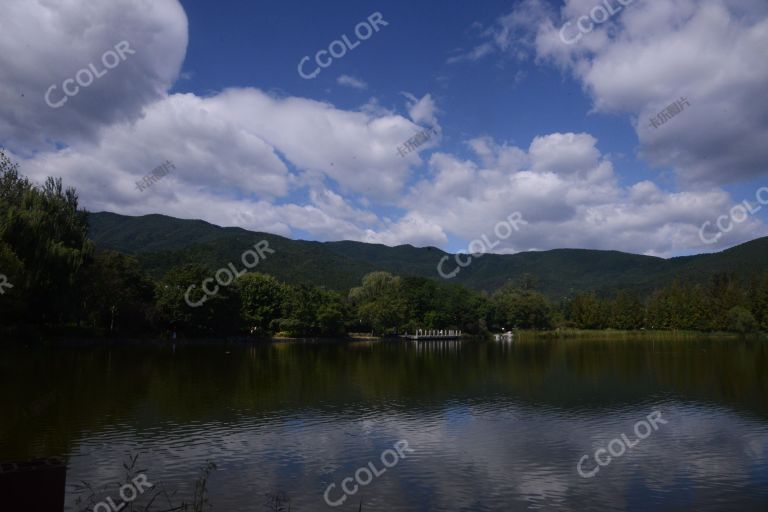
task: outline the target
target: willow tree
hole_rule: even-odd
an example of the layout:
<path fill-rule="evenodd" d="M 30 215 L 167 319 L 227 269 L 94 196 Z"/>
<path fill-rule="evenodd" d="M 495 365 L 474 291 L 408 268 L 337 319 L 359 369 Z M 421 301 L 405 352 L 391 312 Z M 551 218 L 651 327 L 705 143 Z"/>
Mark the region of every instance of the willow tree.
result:
<path fill-rule="evenodd" d="M 350 291 L 349 297 L 357 313 L 358 324 L 370 327 L 373 333 L 381 333 L 392 330 L 396 331 L 405 324 L 407 316 L 405 300 L 401 292 L 401 278 L 386 272 L 379 271 L 367 274 L 362 281 L 362 286 L 354 288 Z"/>
<path fill-rule="evenodd" d="M 0 150 L 0 262 L 4 267 L 0 270 L 14 286 L 1 297 L 13 301 L 14 307 L 23 309 L 14 320 L 48 324 L 64 323 L 77 318 L 79 303 L 79 289 L 78 278 L 83 266 L 92 255 L 93 247 L 87 238 L 87 212 L 78 208 L 78 196 L 73 188 L 63 189 L 61 179 L 47 178 L 42 186 L 36 186 L 19 174 L 18 165 L 13 162 Z M 9 273 L 4 272 L 7 265 Z"/>

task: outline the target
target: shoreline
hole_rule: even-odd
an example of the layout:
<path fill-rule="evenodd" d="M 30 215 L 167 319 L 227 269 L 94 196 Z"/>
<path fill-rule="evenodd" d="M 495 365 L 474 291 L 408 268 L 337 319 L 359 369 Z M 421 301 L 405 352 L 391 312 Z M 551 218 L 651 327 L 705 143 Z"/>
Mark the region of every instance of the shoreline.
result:
<path fill-rule="evenodd" d="M 155 346 L 162 347 L 207 345 L 222 345 L 301 344 L 324 343 L 347 344 L 377 342 L 414 342 L 397 337 L 363 335 L 352 333 L 345 336 L 329 337 L 287 337 L 279 336 L 263 337 L 241 336 L 201 337 L 184 337 L 174 340 L 163 337 L 102 337 L 90 335 L 41 335 L 35 339 L 23 338 L 16 339 L 12 337 L 0 346 L 13 347 L 26 346 L 64 347 L 119 346 Z M 743 339 L 768 340 L 768 333 L 763 332 L 745 333 L 660 330 L 610 330 L 557 329 L 544 331 L 528 330 L 515 330 L 513 339 L 509 342 L 523 341 L 565 339 L 604 340 L 645 339 L 678 339 L 682 340 L 709 339 Z M 492 334 L 486 335 L 465 335 L 455 341 L 465 342 L 469 341 L 499 343 L 492 339 Z"/>
<path fill-rule="evenodd" d="M 677 330 L 625 330 L 603 329 L 596 330 L 574 329 L 557 329 L 544 331 L 524 330 L 518 330 L 514 331 L 516 338 L 531 339 L 559 339 L 563 338 L 582 339 L 642 338 L 656 338 L 661 337 L 669 339 L 676 338 L 686 339 L 705 338 L 731 338 L 735 339 L 746 338 L 762 339 L 768 337 L 768 333 L 760 332 L 743 333 L 722 331 L 699 331 Z"/>

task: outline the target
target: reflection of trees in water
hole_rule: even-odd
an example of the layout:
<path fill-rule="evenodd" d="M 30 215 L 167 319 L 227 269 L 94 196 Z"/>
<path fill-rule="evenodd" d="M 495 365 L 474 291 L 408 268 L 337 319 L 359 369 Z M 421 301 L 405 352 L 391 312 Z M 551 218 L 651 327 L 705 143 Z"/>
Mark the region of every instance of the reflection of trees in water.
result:
<path fill-rule="evenodd" d="M 416 349 L 417 353 L 430 353 L 445 354 L 458 352 L 464 342 L 460 341 L 438 340 L 433 341 L 422 341 L 412 342 Z"/>
<path fill-rule="evenodd" d="M 768 414 L 768 349 L 764 343 L 734 340 L 556 340 L 518 341 L 509 344 L 466 342 L 391 342 L 348 345 L 344 343 L 280 344 L 240 347 L 178 346 L 175 355 L 168 349 L 117 348 L 62 351 L 51 356 L 18 351 L 2 369 L 9 382 L 18 383 L 0 391 L 5 404 L 33 403 L 54 389 L 60 389 L 60 401 L 34 421 L 22 417 L 0 442 L 5 458 L 66 454 L 81 432 L 97 433 L 120 421 L 138 426 L 155 424 L 158 418 L 180 424 L 209 419 L 230 422 L 280 411 L 281 415 L 314 408 L 333 414 L 351 414 L 356 404 L 379 407 L 418 408 L 436 406 L 454 399 L 491 400 L 504 399 L 563 408 L 594 407 L 643 401 L 651 396 L 673 392 L 694 399 L 708 400 Z"/>

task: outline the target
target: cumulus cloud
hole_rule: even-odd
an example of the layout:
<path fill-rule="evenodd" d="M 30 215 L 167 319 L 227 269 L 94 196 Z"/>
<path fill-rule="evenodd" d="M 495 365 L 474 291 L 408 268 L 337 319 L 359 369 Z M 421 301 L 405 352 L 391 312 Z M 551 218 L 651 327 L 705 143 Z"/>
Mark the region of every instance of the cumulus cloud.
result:
<path fill-rule="evenodd" d="M 403 191 L 412 167 L 421 163 L 418 151 L 400 159 L 396 147 L 421 129 L 413 120 L 370 103 L 357 111 L 339 109 L 328 103 L 295 97 L 282 97 L 251 88 L 228 89 L 208 97 L 168 93 L 181 67 L 187 43 L 187 18 L 177 0 L 125 0 L 94 4 L 80 0 L 57 2 L 24 2 L 12 0 L 0 24 L 0 62 L 4 69 L 0 86 L 0 144 L 9 147 L 32 179 L 40 181 L 49 175 L 59 176 L 79 190 L 83 204 L 93 211 L 105 210 L 128 214 L 161 213 L 185 218 L 198 217 L 221 225 L 236 225 L 290 236 L 294 230 L 305 230 L 318 239 L 397 239 L 385 233 L 389 224 L 408 241 L 412 223 L 385 220 L 365 208 L 371 204 L 391 204 Z M 136 53 L 58 108 L 46 106 L 44 95 L 50 84 L 59 84 L 93 62 L 99 68 L 101 55 L 124 39 Z M 415 121 L 436 120 L 434 103 L 428 95 L 410 100 L 405 109 Z M 142 193 L 135 184 L 166 159 L 177 167 L 161 181 Z M 37 26 L 43 36 L 31 41 L 21 31 L 28 31 Z"/>
<path fill-rule="evenodd" d="M 527 223 L 507 239 L 500 242 L 493 252 L 514 252 L 535 249 L 550 249 L 563 247 L 613 249 L 631 252 L 668 256 L 693 248 L 710 251 L 713 247 L 702 241 L 699 235 L 702 224 L 712 218 L 712 212 L 727 212 L 733 201 L 728 193 L 716 187 L 693 191 L 667 192 L 648 180 L 625 187 L 619 186 L 612 162 L 597 149 L 597 140 L 589 134 L 556 133 L 534 138 L 527 150 L 494 142 L 488 138 L 469 141 L 479 161 L 460 159 L 451 154 L 435 153 L 430 160 L 431 175 L 418 183 L 403 205 L 411 205 L 411 214 L 418 213 L 423 223 L 441 226 L 446 234 L 465 240 L 475 239 L 485 235 L 493 239 L 495 226 L 514 212 L 520 212 Z M 768 233 L 762 223 L 753 218 L 739 224 L 718 242 L 718 247 L 751 239 L 755 233 Z"/>
<path fill-rule="evenodd" d="M 23 152 L 49 148 L 54 144 L 71 144 L 91 137 L 103 127 L 120 121 L 133 121 L 139 118 L 144 107 L 163 97 L 178 75 L 187 47 L 187 16 L 177 0 L 115 0 L 107 2 L 84 2 L 80 0 L 41 1 L 9 0 L 3 3 L 3 14 L 0 18 L 0 69 L 4 70 L 0 83 L 0 142 Z M 124 54 L 127 59 L 72 97 L 61 108 L 51 108 L 44 98 L 51 85 L 57 86 L 54 103 L 64 97 L 61 91 L 64 80 L 75 78 L 77 72 L 93 64 L 99 75 L 106 71 L 101 57 L 124 40 L 136 54 Z M 82 80 L 85 84 L 89 80 L 83 74 Z"/>
<path fill-rule="evenodd" d="M 546 47 L 547 37 L 558 35 L 552 12 L 541 1 L 527 0 L 530 12 L 509 14 L 485 34 L 487 48 L 525 58 L 534 53 L 574 73 L 593 97 L 596 111 L 624 111 L 635 117 L 643 154 L 653 162 L 672 166 L 686 179 L 701 178 L 694 188 L 668 191 L 647 179 L 622 187 L 611 159 L 599 151 L 597 138 L 588 133 L 552 133 L 533 136 L 528 147 L 520 147 L 482 135 L 465 141 L 472 154 L 463 158 L 447 150 L 436 152 L 440 137 L 434 137 L 402 158 L 396 148 L 426 126 L 439 129 L 439 107 L 431 94 L 403 93 L 405 115 L 381 107 L 375 98 L 358 109 L 341 109 L 327 102 L 266 92 L 255 88 L 230 88 L 206 97 L 168 92 L 178 74 L 187 44 L 187 18 L 177 0 L 121 0 L 95 4 L 81 0 L 24 2 L 11 0 L 0 23 L 0 142 L 13 150 L 25 173 L 38 180 L 54 174 L 77 188 L 86 208 L 136 215 L 154 212 L 293 236 L 297 230 L 319 240 L 351 239 L 377 243 L 445 246 L 451 240 L 470 240 L 493 232 L 494 225 L 518 210 L 528 223 L 495 250 L 500 252 L 567 247 L 589 247 L 668 255 L 697 248 L 713 250 L 766 232 L 755 218 L 740 224 L 711 247 L 698 238 L 701 224 L 730 209 L 734 200 L 714 182 L 726 180 L 715 170 L 727 167 L 735 180 L 757 173 L 767 147 L 758 143 L 766 128 L 765 102 L 754 102 L 767 64 L 755 50 L 764 42 L 766 24 L 755 17 L 766 10 L 756 3 L 743 2 L 740 12 L 715 0 L 704 2 L 664 0 L 647 12 L 635 6 L 616 21 L 618 35 L 598 29 L 575 48 Z M 44 91 L 97 60 L 118 41 L 128 40 L 137 53 L 56 110 L 45 105 Z M 688 95 L 692 107 L 657 131 L 649 132 L 638 120 L 677 95 Z M 691 46 L 675 46 L 674 31 L 703 44 L 701 33 L 712 33 L 724 46 L 704 53 Z M 166 159 L 177 167 L 151 188 L 140 193 L 135 183 Z M 565 4 L 563 14 L 576 15 L 590 6 L 574 0 Z M 656 23 L 668 23 L 673 35 L 642 32 Z M 40 41 L 22 37 L 21 28 L 40 27 Z M 754 59 L 721 62 L 729 52 Z M 636 58 L 641 75 L 620 62 Z M 649 58 L 654 52 L 665 59 L 655 68 Z M 339 81 L 355 88 L 353 76 Z M 708 66 L 728 73 L 703 73 Z M 726 16 L 718 25 L 715 14 Z"/>
<path fill-rule="evenodd" d="M 78 188 L 85 203 L 92 209 L 131 213 L 151 211 L 189 218 L 191 212 L 212 222 L 262 229 L 272 226 L 281 234 L 290 234 L 286 226 L 307 231 L 320 238 L 376 239 L 376 226 L 383 225 L 373 213 L 353 208 L 344 197 L 330 190 L 330 183 L 347 192 L 357 192 L 379 205 L 393 200 L 403 189 L 412 160 L 399 158 L 395 150 L 397 143 L 410 137 L 419 127 L 402 117 L 391 113 L 375 114 L 339 110 L 328 104 L 299 98 L 278 98 L 255 89 L 231 89 L 206 99 L 190 94 L 173 94 L 147 107 L 142 118 L 132 123 L 119 123 L 102 129 L 97 140 L 61 150 L 41 153 L 23 163 L 26 173 L 39 180 L 53 172 Z M 165 159 L 173 162 L 177 168 L 150 192 L 139 195 L 135 183 Z M 310 204 L 273 204 L 299 186 L 310 187 Z M 409 236 L 407 229 L 398 231 L 405 240 L 419 241 L 423 239 Z"/>
<path fill-rule="evenodd" d="M 435 219 L 429 219 L 416 212 L 409 212 L 397 221 L 387 221 L 381 230 L 375 231 L 371 229 L 366 230 L 365 236 L 362 241 L 373 243 L 379 243 L 392 246 L 403 244 L 410 244 L 416 246 L 441 246 L 447 242 L 447 237 L 444 229 L 440 222 Z"/>
<path fill-rule="evenodd" d="M 572 74 L 592 98 L 595 112 L 628 114 L 640 140 L 640 155 L 659 168 L 673 168 L 682 184 L 708 186 L 749 180 L 767 173 L 768 146 L 760 142 L 768 139 L 768 104 L 764 100 L 765 85 L 768 81 L 768 60 L 763 58 L 768 42 L 768 3 L 757 1 L 710 0 L 636 0 L 602 23 L 584 22 L 592 31 L 580 33 L 577 23 L 580 17 L 587 16 L 601 3 L 590 0 L 566 0 L 558 14 L 536 0 L 525 0 L 483 34 L 483 45 L 490 45 L 493 51 L 521 58 L 534 54 L 538 62 L 549 62 Z M 689 101 L 691 107 L 660 128 L 653 128 L 649 119 L 682 97 Z M 560 30 L 569 21 L 565 34 Z"/>
<path fill-rule="evenodd" d="M 408 100 L 408 112 L 411 119 L 414 123 L 419 124 L 425 123 L 433 127 L 439 127 L 437 118 L 438 110 L 435 102 L 431 96 L 431 94 L 427 94 L 420 98 L 418 98 L 412 94 L 407 92 L 402 93 Z"/>

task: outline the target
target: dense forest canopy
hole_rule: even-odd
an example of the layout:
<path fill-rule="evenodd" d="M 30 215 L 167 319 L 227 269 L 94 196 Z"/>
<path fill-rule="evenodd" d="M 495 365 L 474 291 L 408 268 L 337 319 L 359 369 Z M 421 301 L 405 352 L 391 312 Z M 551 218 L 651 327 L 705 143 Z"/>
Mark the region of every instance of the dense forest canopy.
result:
<path fill-rule="evenodd" d="M 768 237 L 756 239 L 719 252 L 666 259 L 658 257 L 595 249 L 561 249 L 500 254 L 489 253 L 473 258 L 469 266 L 459 268 L 456 257 L 465 262 L 465 257 L 445 252 L 436 247 L 392 246 L 352 241 L 321 242 L 292 239 L 269 233 L 251 231 L 237 227 L 222 227 L 199 220 L 176 218 L 158 214 L 130 216 L 107 212 L 88 212 L 89 238 L 101 249 L 109 249 L 136 256 L 141 268 L 157 280 L 174 267 L 190 262 L 217 269 L 224 262 L 238 260 L 247 245 L 264 240 L 279 254 L 279 258 L 269 258 L 259 264 L 258 270 L 289 284 L 310 284 L 345 293 L 360 284 L 364 276 L 376 271 L 385 271 L 395 275 L 439 278 L 438 265 L 442 264 L 443 270 L 457 268 L 462 270 L 447 281 L 479 291 L 493 292 L 510 282 L 523 283 L 531 276 L 535 276 L 536 290 L 555 303 L 579 293 L 594 292 L 601 296 L 614 296 L 620 289 L 643 299 L 676 279 L 690 283 L 704 285 L 716 273 L 734 274 L 746 283 L 753 275 L 768 272 Z"/>
<path fill-rule="evenodd" d="M 175 331 L 182 336 L 272 336 L 279 333 L 291 336 L 338 336 L 353 332 L 381 334 L 412 332 L 418 329 L 456 329 L 480 335 L 507 329 L 548 329 L 569 327 L 587 329 L 673 329 L 745 332 L 768 329 L 768 274 L 753 275 L 748 281 L 728 273 L 713 273 L 705 284 L 672 279 L 668 285 L 643 298 L 618 290 L 614 294 L 580 293 L 553 303 L 537 290 L 536 276 L 527 276 L 489 293 L 441 280 L 376 271 L 368 273 L 358 285 L 345 292 L 308 284 L 285 283 L 265 273 L 247 272 L 197 307 L 190 307 L 184 296 L 191 285 L 211 277 L 213 269 L 197 264 L 175 264 L 157 280 L 144 272 L 134 256 L 95 247 L 88 237 L 87 212 L 79 208 L 76 190 L 64 188 L 60 179 L 49 178 L 39 187 L 20 175 L 18 167 L 0 151 L 0 274 L 8 285 L 0 290 L 0 319 L 3 331 L 16 335 L 41 332 L 125 336 L 154 336 Z"/>

